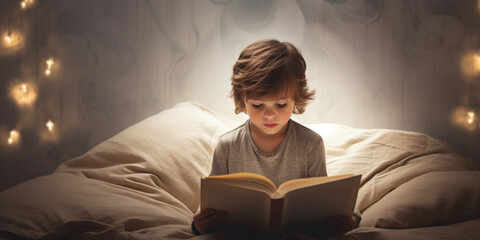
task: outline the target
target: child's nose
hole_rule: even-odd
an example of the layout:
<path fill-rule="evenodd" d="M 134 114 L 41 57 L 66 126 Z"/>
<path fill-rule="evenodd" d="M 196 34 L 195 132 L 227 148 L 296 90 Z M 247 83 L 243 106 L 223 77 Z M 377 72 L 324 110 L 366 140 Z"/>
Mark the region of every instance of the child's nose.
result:
<path fill-rule="evenodd" d="M 266 108 L 264 113 L 264 117 L 268 119 L 274 118 L 276 117 L 276 113 L 273 109 L 269 108 Z"/>

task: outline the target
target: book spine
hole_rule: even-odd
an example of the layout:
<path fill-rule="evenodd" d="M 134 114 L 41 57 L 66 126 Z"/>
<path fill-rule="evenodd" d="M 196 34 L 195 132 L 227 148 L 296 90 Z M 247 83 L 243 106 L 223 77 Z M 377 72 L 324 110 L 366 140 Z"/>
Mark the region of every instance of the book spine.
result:
<path fill-rule="evenodd" d="M 278 199 L 272 199 L 271 202 L 270 216 L 269 227 L 269 233 L 278 233 L 282 230 L 281 228 L 282 220 L 283 204 L 284 200 L 285 199 L 282 198 Z"/>

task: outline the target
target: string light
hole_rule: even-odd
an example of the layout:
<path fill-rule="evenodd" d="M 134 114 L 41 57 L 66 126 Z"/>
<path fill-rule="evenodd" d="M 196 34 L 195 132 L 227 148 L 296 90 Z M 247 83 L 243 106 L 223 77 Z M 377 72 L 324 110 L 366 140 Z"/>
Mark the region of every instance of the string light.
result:
<path fill-rule="evenodd" d="M 476 117 L 474 112 L 472 111 L 470 111 L 466 114 L 468 114 L 467 118 L 467 122 L 470 126 L 471 125 L 475 122 L 475 117 Z"/>
<path fill-rule="evenodd" d="M 18 141 L 19 135 L 17 131 L 13 130 L 11 131 L 10 132 L 10 137 L 8 139 L 8 144 L 10 145 Z"/>
<path fill-rule="evenodd" d="M 11 94 L 14 99 L 19 105 L 24 106 L 31 105 L 36 100 L 37 94 L 34 87 L 26 83 L 21 83 L 16 86 L 11 90 Z"/>
<path fill-rule="evenodd" d="M 12 40 L 13 42 L 12 38 L 12 34 L 11 31 L 9 31 L 4 38 L 4 40 L 7 46 L 13 45 L 12 44 Z"/>
<path fill-rule="evenodd" d="M 480 54 L 477 54 L 476 59 L 475 57 L 476 61 L 476 64 L 475 64 L 477 72 L 480 72 Z"/>
<path fill-rule="evenodd" d="M 14 49 L 14 50 L 23 46 L 23 38 L 18 32 L 11 30 L 8 31 L 2 34 L 2 39 L 3 45 L 7 48 Z"/>
<path fill-rule="evenodd" d="M 23 0 L 20 4 L 22 9 L 26 9 L 28 7 L 33 4 L 34 0 Z"/>
<path fill-rule="evenodd" d="M 50 120 L 49 119 L 47 123 L 46 124 L 47 129 L 48 127 L 48 131 L 52 132 L 54 127 L 54 123 Z"/>
<path fill-rule="evenodd" d="M 457 125 L 465 129 L 470 131 L 474 131 L 479 127 L 477 124 L 477 114 L 474 109 L 469 108 L 462 106 L 456 108 L 454 112 L 452 114 L 452 121 Z"/>
<path fill-rule="evenodd" d="M 47 66 L 47 69 L 45 71 L 45 75 L 49 76 L 51 73 L 52 66 L 53 66 L 55 62 L 54 62 L 53 58 L 49 58 L 46 62 Z"/>
<path fill-rule="evenodd" d="M 21 87 L 23 91 L 25 94 L 28 93 L 28 85 L 26 84 L 21 84 Z"/>
<path fill-rule="evenodd" d="M 46 62 L 48 68 L 51 68 L 54 63 L 53 59 L 51 58 L 49 58 Z"/>

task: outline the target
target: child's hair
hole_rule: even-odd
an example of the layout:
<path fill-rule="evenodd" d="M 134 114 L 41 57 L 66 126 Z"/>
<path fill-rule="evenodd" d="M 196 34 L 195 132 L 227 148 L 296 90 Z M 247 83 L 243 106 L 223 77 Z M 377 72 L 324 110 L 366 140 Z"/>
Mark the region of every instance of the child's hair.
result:
<path fill-rule="evenodd" d="M 290 43 L 276 40 L 264 40 L 253 43 L 245 48 L 241 53 L 233 68 L 233 75 L 231 79 L 232 88 L 230 96 L 234 98 L 235 108 L 235 113 L 246 112 L 245 99 L 256 99 L 285 91 L 285 97 L 291 97 L 294 101 L 294 108 L 293 113 L 300 114 L 304 112 L 309 100 L 313 100 L 314 90 L 309 92 L 305 75 L 306 67 L 306 63 L 303 57 L 297 48 Z"/>

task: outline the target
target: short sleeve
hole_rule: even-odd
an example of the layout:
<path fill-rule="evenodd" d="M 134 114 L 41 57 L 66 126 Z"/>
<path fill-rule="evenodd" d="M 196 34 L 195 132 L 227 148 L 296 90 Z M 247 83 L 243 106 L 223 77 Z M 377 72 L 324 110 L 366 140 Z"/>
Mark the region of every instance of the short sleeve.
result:
<path fill-rule="evenodd" d="M 225 174 L 229 174 L 228 167 L 228 159 L 229 153 L 228 144 L 220 139 L 215 149 L 212 162 L 212 168 L 210 174 L 210 176 Z"/>
<path fill-rule="evenodd" d="M 311 148 L 311 150 L 308 156 L 309 165 L 308 168 L 308 177 L 312 177 L 327 176 L 326 165 L 326 160 L 324 144 L 323 140 L 319 135 L 319 139 Z"/>

